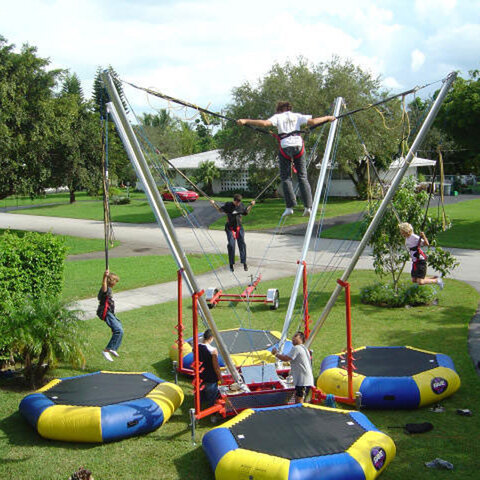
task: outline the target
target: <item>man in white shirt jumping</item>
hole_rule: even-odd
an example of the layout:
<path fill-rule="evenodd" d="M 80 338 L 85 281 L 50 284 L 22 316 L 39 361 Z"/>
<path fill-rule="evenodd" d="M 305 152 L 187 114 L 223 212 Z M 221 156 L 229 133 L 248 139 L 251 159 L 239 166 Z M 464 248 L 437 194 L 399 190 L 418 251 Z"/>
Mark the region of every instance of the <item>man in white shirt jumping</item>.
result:
<path fill-rule="evenodd" d="M 240 119 L 236 121 L 240 125 L 248 125 L 267 128 L 272 126 L 277 127 L 279 144 L 279 167 L 286 207 L 283 215 L 293 215 L 293 209 L 296 205 L 296 197 L 293 189 L 292 178 L 292 170 L 297 173 L 300 192 L 304 206 L 304 216 L 310 216 L 312 204 L 312 195 L 305 163 L 305 148 L 303 139 L 301 135 L 301 127 L 305 124 L 312 127 L 336 120 L 334 116 L 326 116 L 314 118 L 310 115 L 292 112 L 291 102 L 281 101 L 276 104 L 276 113 L 267 120 L 257 119 Z"/>

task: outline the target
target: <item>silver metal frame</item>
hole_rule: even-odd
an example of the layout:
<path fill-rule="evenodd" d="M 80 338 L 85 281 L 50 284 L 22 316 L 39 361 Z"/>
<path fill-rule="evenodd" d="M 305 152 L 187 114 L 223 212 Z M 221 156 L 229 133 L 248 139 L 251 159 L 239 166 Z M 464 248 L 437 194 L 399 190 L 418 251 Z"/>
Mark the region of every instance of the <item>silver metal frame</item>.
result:
<path fill-rule="evenodd" d="M 103 71 L 102 78 L 111 100 L 107 105 L 127 154 L 136 172 L 137 176 L 142 183 L 149 202 L 152 209 L 178 267 L 183 273 L 183 277 L 191 294 L 200 292 L 194 273 L 179 242 L 173 225 L 167 211 L 137 138 L 128 120 L 117 90 L 109 73 Z M 198 298 L 198 302 L 201 314 L 212 331 L 219 351 L 229 372 L 237 383 L 246 387 L 233 362 L 226 346 L 222 339 L 203 295 Z"/>
<path fill-rule="evenodd" d="M 298 291 L 302 277 L 304 267 L 303 263 L 307 257 L 319 204 L 329 162 L 337 129 L 338 119 L 331 124 L 322 163 L 316 189 L 312 205 L 312 211 L 308 222 L 301 254 L 298 264 L 296 276 L 294 281 L 282 331 L 279 347 L 279 351 L 282 352 L 286 340 L 297 298 Z M 333 115 L 338 116 L 343 101 L 343 97 L 338 97 L 335 102 L 334 112 Z"/>
<path fill-rule="evenodd" d="M 414 158 L 415 154 L 421 145 L 437 114 L 444 99 L 453 83 L 456 78 L 456 73 L 452 72 L 446 78 L 438 95 L 420 129 L 406 157 L 403 165 L 399 170 L 394 178 L 366 232 L 360 242 L 349 264 L 342 275 L 341 281 L 346 282 L 358 261 L 384 214 L 387 208 L 388 204 L 392 202 L 395 193 L 400 185 L 401 181 Z M 337 285 L 313 328 L 309 337 L 305 344 L 308 349 L 324 323 L 336 300 L 342 291 L 342 286 Z"/>

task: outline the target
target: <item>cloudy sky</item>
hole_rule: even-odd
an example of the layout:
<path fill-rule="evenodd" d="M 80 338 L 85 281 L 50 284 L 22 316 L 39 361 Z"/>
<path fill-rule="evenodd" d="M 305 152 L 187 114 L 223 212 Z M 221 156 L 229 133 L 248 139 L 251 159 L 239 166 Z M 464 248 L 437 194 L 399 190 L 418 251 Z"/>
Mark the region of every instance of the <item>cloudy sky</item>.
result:
<path fill-rule="evenodd" d="M 79 76 L 86 94 L 90 96 L 92 83 L 97 67 L 111 64 L 123 79 L 217 110 L 230 101 L 232 88 L 246 81 L 254 82 L 265 74 L 273 63 L 294 60 L 300 55 L 314 63 L 327 61 L 335 54 L 352 61 L 382 78 L 383 84 L 394 92 L 443 78 L 452 70 L 458 70 L 466 77 L 469 70 L 480 68 L 480 0 L 307 0 L 297 3 L 292 0 L 33 0 L 0 0 L 0 34 L 17 46 L 27 43 L 37 47 L 40 56 L 49 58 L 53 67 L 67 68 Z M 134 107 L 149 106 L 145 95 L 125 90 Z"/>

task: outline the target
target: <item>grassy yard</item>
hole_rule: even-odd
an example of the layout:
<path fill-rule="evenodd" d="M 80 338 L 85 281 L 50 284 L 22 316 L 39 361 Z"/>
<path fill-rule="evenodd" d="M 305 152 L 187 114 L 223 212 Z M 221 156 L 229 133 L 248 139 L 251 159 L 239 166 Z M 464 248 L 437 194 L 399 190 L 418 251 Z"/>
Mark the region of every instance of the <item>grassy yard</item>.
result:
<path fill-rule="evenodd" d="M 175 273 L 177 269 L 174 259 L 169 255 L 163 256 L 145 256 L 114 258 L 109 258 L 109 269 L 119 275 L 121 281 L 115 286 L 115 291 L 121 291 L 176 280 Z M 103 259 L 94 259 L 90 260 L 80 260 L 66 262 L 65 267 L 64 285 L 62 297 L 66 300 L 76 300 L 96 296 L 100 287 L 103 272 L 105 268 L 105 263 Z M 210 266 L 206 258 L 202 255 L 187 255 L 188 259 L 195 274 L 200 274 L 210 270 Z M 215 268 L 226 265 L 227 261 L 227 256 L 216 257 L 210 256 Z"/>
<path fill-rule="evenodd" d="M 410 411 L 368 411 L 364 412 L 377 427 L 392 437 L 397 447 L 397 456 L 380 478 L 387 480 L 421 479 L 428 480 L 451 477 L 473 480 L 478 478 L 478 460 L 480 456 L 478 399 L 480 395 L 480 382 L 467 351 L 467 326 L 478 304 L 479 296 L 469 285 L 447 279 L 446 287 L 440 294 L 440 305 L 411 309 L 385 310 L 359 303 L 359 288 L 373 281 L 373 273 L 357 271 L 352 275 L 353 331 L 354 345 L 410 345 L 451 355 L 462 380 L 462 386 L 454 396 L 442 402 L 446 410 L 442 413 L 433 413 L 427 408 Z M 14 381 L 2 379 L 0 391 L 0 476 L 17 480 L 66 480 L 71 472 L 82 466 L 91 469 L 96 480 L 169 480 L 173 479 L 194 480 L 214 479 L 200 443 L 201 436 L 211 427 L 209 420 L 201 420 L 197 435 L 197 445 L 192 445 L 188 428 L 188 411 L 192 406 L 190 379 L 180 379 L 186 396 L 184 403 L 165 426 L 148 435 L 103 445 L 70 443 L 46 440 L 40 437 L 18 413 L 19 401 L 29 392 L 20 389 Z M 176 303 L 169 303 L 122 313 L 122 320 L 126 331 L 120 357 L 110 369 L 118 371 L 149 371 L 167 380 L 172 380 L 171 364 L 167 352 L 174 339 Z M 287 305 L 283 297 L 279 311 L 271 311 L 263 305 L 253 305 L 250 319 L 240 304 L 235 308 L 223 304 L 213 311 L 218 325 L 221 329 L 239 325 L 235 312 L 243 319 L 243 325 L 269 329 L 281 329 Z M 325 355 L 340 351 L 345 347 L 344 306 L 340 300 L 314 343 L 314 372 L 318 373 L 321 361 Z M 85 321 L 84 336 L 88 343 L 86 349 L 87 373 L 108 368 L 100 353 L 110 335 L 108 328 L 98 320 Z M 426 421 L 433 423 L 435 429 L 422 435 L 409 435 L 394 426 Z M 423 463 L 436 457 L 446 459 L 455 465 L 453 472 L 428 469 Z M 284 297 L 290 291 L 292 278 L 263 284 L 262 290 L 276 286 Z M 319 293 L 313 296 L 310 310 L 315 320 L 326 299 L 326 294 Z M 60 364 L 53 375 L 61 377 L 85 373 Z M 471 408 L 473 417 L 463 417 L 456 414 L 456 408 Z M 185 313 L 187 324 L 189 313 L 188 309 Z"/>
<path fill-rule="evenodd" d="M 249 215 L 241 219 L 245 227 L 251 230 L 262 230 L 275 228 L 278 224 L 285 207 L 284 199 L 266 199 L 265 201 L 257 203 Z M 325 212 L 325 217 L 328 218 L 360 212 L 365 208 L 366 202 L 358 200 L 338 198 L 331 197 L 328 201 Z M 295 208 L 295 214 L 286 219 L 285 225 L 294 225 L 308 222 L 308 217 L 302 217 L 303 206 L 299 206 Z M 221 218 L 211 225 L 210 228 L 220 230 L 224 229 L 225 219 Z M 246 206 L 249 199 L 244 200 Z"/>
<path fill-rule="evenodd" d="M 67 253 L 69 255 L 74 255 L 100 251 L 104 250 L 104 240 L 98 239 L 88 239 L 80 237 L 76 237 L 64 235 L 58 235 L 58 237 L 63 238 L 68 250 Z M 23 236 L 27 232 L 18 230 L 8 230 L 10 232 L 15 234 L 19 236 Z M 0 229 L 0 237 L 7 230 Z M 116 241 L 114 243 L 114 247 L 120 245 L 120 242 Z"/>
<path fill-rule="evenodd" d="M 437 239 L 439 244 L 443 247 L 474 249 L 480 249 L 480 199 L 474 199 L 445 206 L 445 210 L 452 223 L 452 228 L 439 234 Z M 362 237 L 360 235 L 360 222 L 355 222 L 348 224 L 335 226 L 324 230 L 322 233 L 323 238 L 349 239 L 358 240 Z M 437 217 L 437 209 L 436 207 L 429 210 L 431 216 Z"/>
<path fill-rule="evenodd" d="M 50 216 L 103 221 L 103 202 L 99 200 L 76 202 L 73 204 L 63 204 L 32 208 L 15 211 L 16 214 L 24 214 L 33 215 Z M 132 223 L 151 223 L 155 222 L 155 218 L 149 204 L 146 200 L 138 199 L 126 205 L 111 205 L 111 217 L 113 222 Z M 181 215 L 181 212 L 173 202 L 166 202 L 166 208 L 171 218 L 175 218 Z"/>

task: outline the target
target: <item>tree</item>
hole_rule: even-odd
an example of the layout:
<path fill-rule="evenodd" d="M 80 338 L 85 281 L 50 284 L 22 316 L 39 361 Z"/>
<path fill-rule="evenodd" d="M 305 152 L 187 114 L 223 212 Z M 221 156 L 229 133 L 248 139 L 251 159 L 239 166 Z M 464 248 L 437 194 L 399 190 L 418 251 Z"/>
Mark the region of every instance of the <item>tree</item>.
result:
<path fill-rule="evenodd" d="M 443 227 L 440 219 L 434 218 L 424 211 L 428 200 L 428 194 L 424 191 L 417 191 L 414 178 L 409 178 L 404 181 L 394 196 L 393 205 L 401 221 L 410 223 L 417 234 L 422 228 L 430 242 L 428 253 L 428 263 L 430 267 L 446 275 L 454 269 L 458 264 L 453 256 L 438 245 L 436 237 Z M 405 248 L 404 240 L 401 236 L 398 227 L 398 221 L 393 209 L 388 209 L 370 240 L 370 244 L 373 250 L 374 265 L 375 271 L 379 276 L 390 276 L 395 292 L 398 288 L 400 277 L 410 256 Z M 363 224 L 364 232 L 370 223 L 376 211 L 377 205 L 371 205 Z"/>
<path fill-rule="evenodd" d="M 213 161 L 205 161 L 200 163 L 196 172 L 194 176 L 194 183 L 203 183 L 205 191 L 209 194 L 213 194 L 213 180 L 220 177 L 220 172 Z"/>
<path fill-rule="evenodd" d="M 254 86 L 247 82 L 233 90 L 233 103 L 228 106 L 227 116 L 235 118 L 269 118 L 274 112 L 275 103 L 279 100 L 289 100 L 294 105 L 294 110 L 319 116 L 332 113 L 331 104 L 336 97 L 343 97 L 349 110 L 364 106 L 386 97 L 388 92 L 380 90 L 380 80 L 349 61 L 342 61 L 335 56 L 330 62 L 311 65 L 301 57 L 296 63 L 274 64 L 268 73 Z M 360 193 L 364 189 L 367 179 L 365 163 L 360 161 L 365 154 L 360 140 L 364 141 L 371 155 L 375 157 L 377 167 L 387 167 L 398 150 L 402 134 L 402 116 L 401 101 L 393 100 L 382 109 L 383 118 L 372 110 L 364 111 L 344 120 L 341 127 L 341 135 L 337 153 L 337 160 L 341 170 L 350 176 Z M 235 166 L 243 166 L 254 163 L 260 167 L 269 168 L 276 164 L 277 144 L 270 136 L 259 134 L 247 128 L 239 128 L 229 124 L 218 138 L 218 143 L 228 164 Z M 315 140 L 315 135 L 306 136 L 306 145 L 309 152 Z M 324 148 L 326 136 L 316 152 L 321 152 Z M 321 158 L 315 157 L 312 165 L 318 162 Z"/>
<path fill-rule="evenodd" d="M 62 95 L 77 95 L 81 104 L 84 102 L 84 98 L 83 91 L 81 85 L 80 79 L 76 73 L 71 74 L 67 73 L 63 82 L 61 90 Z"/>
<path fill-rule="evenodd" d="M 116 88 L 125 111 L 129 112 L 123 89 L 122 83 L 118 74 L 110 64 L 107 68 L 98 67 L 95 76 L 93 86 L 93 98 L 97 107 L 96 107 L 103 118 L 106 114 L 106 104 L 111 100 L 102 78 L 102 73 L 105 71 L 109 73 Z"/>
<path fill-rule="evenodd" d="M 473 172 L 480 175 L 480 151 L 478 145 L 478 137 L 480 133 L 480 70 L 469 71 L 470 78 L 466 79 L 458 77 L 445 99 L 437 117 L 435 125 L 453 139 L 458 146 L 458 150 L 449 160 L 454 164 L 452 173 L 468 173 Z"/>
<path fill-rule="evenodd" d="M 56 118 L 55 99 L 52 92 L 61 74 L 60 70 L 47 70 L 50 61 L 37 57 L 35 48 L 25 44 L 19 53 L 14 53 L 14 45 L 7 43 L 6 39 L 0 36 L 0 168 L 3 180 L 0 184 L 0 199 L 18 193 L 34 195 L 41 191 L 47 183 L 50 176 L 49 153 L 60 121 Z"/>

